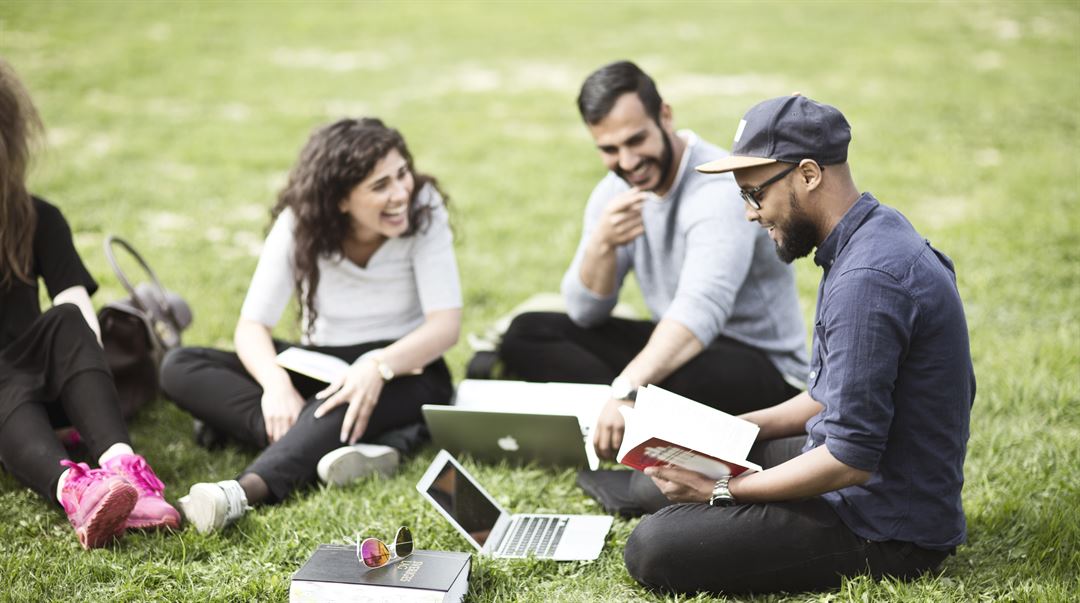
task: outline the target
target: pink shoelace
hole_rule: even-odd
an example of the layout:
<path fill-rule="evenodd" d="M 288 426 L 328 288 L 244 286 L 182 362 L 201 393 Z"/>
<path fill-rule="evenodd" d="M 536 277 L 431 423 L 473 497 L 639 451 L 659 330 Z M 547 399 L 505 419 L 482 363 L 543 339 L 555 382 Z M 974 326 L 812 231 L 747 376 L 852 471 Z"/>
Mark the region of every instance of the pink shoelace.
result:
<path fill-rule="evenodd" d="M 165 486 L 141 455 L 125 455 L 117 459 L 125 478 L 143 493 L 162 497 Z"/>
<path fill-rule="evenodd" d="M 81 481 L 107 476 L 107 472 L 101 469 L 91 469 L 89 465 L 85 463 L 76 463 L 67 459 L 59 461 L 61 465 L 70 469 L 65 481 L 63 490 L 66 492 L 70 489 L 78 488 Z M 67 513 L 70 514 L 74 512 L 73 505 L 75 501 L 66 496 L 61 496 L 61 503 Z"/>

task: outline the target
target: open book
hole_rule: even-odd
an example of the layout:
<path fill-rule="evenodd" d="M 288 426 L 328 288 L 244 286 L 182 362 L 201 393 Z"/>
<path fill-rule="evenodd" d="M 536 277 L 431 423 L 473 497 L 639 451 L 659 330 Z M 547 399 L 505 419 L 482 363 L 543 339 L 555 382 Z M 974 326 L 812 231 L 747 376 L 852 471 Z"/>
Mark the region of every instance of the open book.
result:
<path fill-rule="evenodd" d="M 276 356 L 277 364 L 289 370 L 326 383 L 332 383 L 348 371 L 350 364 L 334 356 L 327 354 L 290 346 Z M 423 368 L 418 368 L 398 375 L 401 376 L 422 374 Z M 362 358 L 380 350 L 373 350 L 361 356 Z"/>
<path fill-rule="evenodd" d="M 302 349 L 295 347 L 289 347 L 276 356 L 277 364 L 289 370 L 326 383 L 332 383 L 339 377 L 345 374 L 349 367 L 348 363 L 336 357 L 326 354 Z"/>
<path fill-rule="evenodd" d="M 634 407 L 623 406 L 619 409 L 625 420 L 625 430 L 617 458 L 620 463 L 639 470 L 652 466 L 679 466 L 702 474 L 713 480 L 726 475 L 737 475 L 746 471 L 760 471 L 761 467 L 745 459 L 759 432 L 759 426 L 652 385 L 639 389 Z"/>

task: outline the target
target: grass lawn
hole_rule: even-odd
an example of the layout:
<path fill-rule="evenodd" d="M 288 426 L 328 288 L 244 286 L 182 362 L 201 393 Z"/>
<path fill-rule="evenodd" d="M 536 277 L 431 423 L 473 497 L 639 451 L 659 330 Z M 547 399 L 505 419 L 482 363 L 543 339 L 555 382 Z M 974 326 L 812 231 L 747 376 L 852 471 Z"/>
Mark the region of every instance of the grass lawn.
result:
<path fill-rule="evenodd" d="M 573 105 L 579 86 L 589 71 L 613 59 L 632 58 L 653 75 L 680 125 L 726 147 L 743 112 L 756 101 L 796 90 L 842 108 L 854 128 L 850 160 L 858 186 L 904 212 L 924 235 L 955 260 L 969 324 L 978 383 L 964 489 L 969 539 L 936 575 L 908 583 L 854 579 L 834 593 L 760 597 L 760 601 L 994 600 L 1059 601 L 1080 598 L 1080 416 L 1080 194 L 1080 5 L 1074 2 L 832 3 L 438 3 L 61 3 L 0 0 L 0 51 L 29 85 L 49 130 L 33 176 L 33 190 L 62 207 L 76 232 L 77 247 L 101 286 L 98 305 L 123 294 L 102 255 L 101 242 L 109 231 L 127 236 L 147 257 L 165 282 L 190 300 L 197 317 L 184 342 L 231 348 L 231 333 L 254 265 L 274 196 L 311 128 L 343 115 L 377 115 L 403 131 L 421 169 L 438 176 L 450 195 L 466 304 L 464 332 L 475 332 L 534 291 L 555 290 L 577 242 L 585 199 L 604 171 Z M 260 509 L 224 533 L 132 535 L 113 548 L 83 553 L 63 515 L 6 475 L 0 476 L 0 601 L 285 600 L 291 575 L 319 543 L 341 542 L 357 530 L 389 537 L 400 523 L 411 524 L 422 548 L 468 550 L 468 545 L 414 492 L 413 485 L 435 451 L 428 449 L 392 479 L 371 479 L 342 490 L 308 489 L 279 506 Z M 594 564 L 474 559 L 468 601 L 707 601 L 712 597 L 662 597 L 639 588 L 623 569 L 622 548 L 636 522 L 617 520 L 603 555 Z M 141 413 L 133 427 L 134 444 L 151 460 L 175 501 L 193 482 L 231 477 L 254 457 L 248 450 L 204 451 L 192 443 L 189 417 L 162 400 Z M 600 511 L 573 483 L 573 473 L 467 464 L 511 511 Z M 811 317 L 819 270 L 807 259 L 796 267 L 803 310 Z M 459 380 L 470 353 L 464 337 L 447 357 Z"/>

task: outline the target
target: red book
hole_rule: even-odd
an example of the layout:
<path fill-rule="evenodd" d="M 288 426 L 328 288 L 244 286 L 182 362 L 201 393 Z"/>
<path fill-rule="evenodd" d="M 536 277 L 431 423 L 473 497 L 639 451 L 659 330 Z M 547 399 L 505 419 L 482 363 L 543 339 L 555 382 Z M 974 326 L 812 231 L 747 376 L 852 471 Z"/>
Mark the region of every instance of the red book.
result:
<path fill-rule="evenodd" d="M 679 466 L 702 474 L 711 479 L 717 479 L 725 474 L 734 476 L 747 471 L 760 471 L 761 467 L 747 460 L 746 456 L 756 439 L 759 429 L 757 425 L 651 385 L 640 389 L 634 407 L 620 407 L 626 422 L 622 443 L 616 458 L 620 463 L 639 470 L 652 466 Z"/>

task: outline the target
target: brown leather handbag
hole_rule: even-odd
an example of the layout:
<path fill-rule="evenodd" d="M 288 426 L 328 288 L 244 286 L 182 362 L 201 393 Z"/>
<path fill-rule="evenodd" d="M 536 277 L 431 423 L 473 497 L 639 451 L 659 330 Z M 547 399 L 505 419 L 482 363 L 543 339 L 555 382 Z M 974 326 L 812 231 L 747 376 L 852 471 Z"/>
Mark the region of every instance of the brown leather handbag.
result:
<path fill-rule="evenodd" d="M 125 418 L 129 418 L 146 403 L 155 399 L 159 393 L 158 372 L 165 351 L 181 345 L 181 332 L 192 323 L 193 317 L 190 307 L 182 297 L 165 289 L 142 256 L 125 240 L 110 234 L 104 242 L 105 255 L 118 279 L 129 295 L 124 299 L 106 304 L 98 313 L 104 352 L 118 390 L 122 412 Z M 149 282 L 141 282 L 134 286 L 117 261 L 114 251 L 117 245 L 132 256 L 149 278 Z"/>

